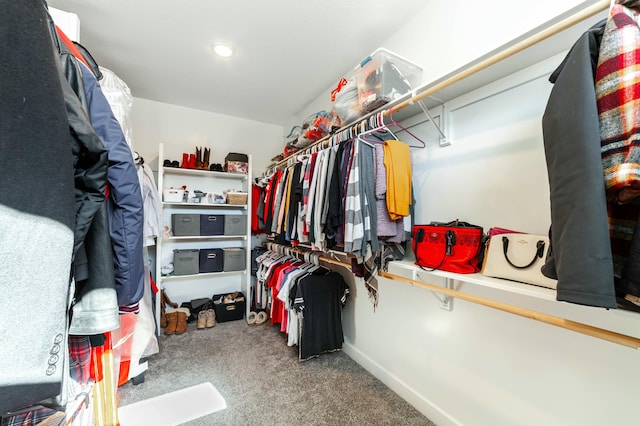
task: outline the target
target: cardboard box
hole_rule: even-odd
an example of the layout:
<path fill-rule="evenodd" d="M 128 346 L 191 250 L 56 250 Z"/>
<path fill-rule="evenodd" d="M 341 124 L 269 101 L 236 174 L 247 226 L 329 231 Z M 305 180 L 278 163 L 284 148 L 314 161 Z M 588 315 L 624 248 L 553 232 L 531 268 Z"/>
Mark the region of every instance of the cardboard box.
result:
<path fill-rule="evenodd" d="M 237 173 L 248 174 L 248 157 L 246 154 L 236 153 L 228 153 L 225 158 L 224 171 L 231 173 Z"/>

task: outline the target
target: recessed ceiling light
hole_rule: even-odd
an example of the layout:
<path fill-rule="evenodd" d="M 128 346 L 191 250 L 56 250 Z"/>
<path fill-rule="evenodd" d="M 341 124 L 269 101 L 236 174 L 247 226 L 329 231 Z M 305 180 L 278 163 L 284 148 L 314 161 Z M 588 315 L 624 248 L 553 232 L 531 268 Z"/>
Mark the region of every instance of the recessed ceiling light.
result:
<path fill-rule="evenodd" d="M 219 56 L 224 57 L 228 57 L 232 56 L 234 52 L 232 47 L 228 44 L 224 43 L 215 43 L 213 47 L 214 52 Z"/>

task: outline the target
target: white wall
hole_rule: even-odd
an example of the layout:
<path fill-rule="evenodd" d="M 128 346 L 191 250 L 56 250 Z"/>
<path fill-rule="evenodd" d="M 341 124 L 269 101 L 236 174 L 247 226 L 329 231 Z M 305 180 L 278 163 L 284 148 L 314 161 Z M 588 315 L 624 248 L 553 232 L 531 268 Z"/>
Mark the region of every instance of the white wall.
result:
<path fill-rule="evenodd" d="M 455 300 L 451 311 L 441 309 L 439 300 L 428 290 L 380 277 L 380 303 L 374 312 L 362 281 L 344 273 L 351 281 L 353 296 L 344 311 L 345 351 L 439 425 L 566 425 L 639 424 L 634 408 L 640 385 L 633 372 L 640 359 L 638 350 L 465 301 Z M 547 76 L 563 59 L 562 53 L 489 87 L 481 88 L 450 102 L 453 145 L 442 149 L 435 143 L 435 131 L 425 122 L 409 129 L 429 142 L 425 150 L 413 150 L 414 184 L 417 192 L 416 222 L 459 218 L 488 227 L 501 226 L 544 235 L 550 226 L 549 193 L 540 121 L 551 87 Z M 420 63 L 425 69 L 425 83 L 445 75 L 577 5 L 579 1 L 544 1 L 527 4 L 504 1 L 458 2 L 435 0 L 382 46 Z M 640 337 L 640 314 L 621 310 L 606 310 L 556 302 L 550 292 L 515 292 L 457 281 L 454 288 L 465 292 Z M 300 118 L 324 104 L 324 94 L 300 114 Z M 405 264 L 392 265 L 392 272 L 407 275 L 411 270 Z M 425 281 L 438 284 L 443 280 L 430 274 L 421 274 Z M 400 136 L 409 143 L 407 134 Z M 590 23 L 580 25 L 586 30 Z"/>
<path fill-rule="evenodd" d="M 152 101 L 135 97 L 132 109 L 133 149 L 141 155 L 154 171 L 158 170 L 158 143 L 164 143 L 165 154 L 168 158 L 182 161 L 182 153 L 195 153 L 196 145 L 211 148 L 210 163 L 224 163 L 225 156 L 230 152 L 252 154 L 254 176 L 260 175 L 271 162 L 270 159 L 282 151 L 282 139 L 283 127 L 255 121 Z"/>

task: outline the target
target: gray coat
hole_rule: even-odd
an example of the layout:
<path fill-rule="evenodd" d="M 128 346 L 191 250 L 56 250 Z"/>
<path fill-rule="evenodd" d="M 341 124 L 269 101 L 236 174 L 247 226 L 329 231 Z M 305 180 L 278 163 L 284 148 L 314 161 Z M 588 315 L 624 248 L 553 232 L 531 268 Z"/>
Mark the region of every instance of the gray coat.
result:
<path fill-rule="evenodd" d="M 545 275 L 558 279 L 557 300 L 598 307 L 616 308 L 614 278 L 600 146 L 600 136 L 594 79 L 599 45 L 605 21 L 601 21 L 580 37 L 558 69 L 552 75 L 550 80 L 554 85 L 542 120 L 545 150 L 550 188 L 551 214 L 551 234 L 552 250 L 543 269 Z"/>

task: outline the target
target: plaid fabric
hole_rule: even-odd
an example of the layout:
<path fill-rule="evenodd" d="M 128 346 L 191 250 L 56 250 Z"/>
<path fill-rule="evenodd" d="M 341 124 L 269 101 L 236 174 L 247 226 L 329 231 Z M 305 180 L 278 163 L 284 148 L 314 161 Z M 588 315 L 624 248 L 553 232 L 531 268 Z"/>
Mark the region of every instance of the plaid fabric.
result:
<path fill-rule="evenodd" d="M 596 82 L 595 87 L 601 135 L 601 148 L 607 198 L 611 201 L 621 203 L 626 202 L 640 194 L 640 139 L 640 29 L 637 22 L 638 12 L 620 5 L 614 5 L 611 9 L 601 44 L 596 72 Z"/>
<path fill-rule="evenodd" d="M 80 415 L 84 405 L 86 409 L 86 405 L 74 403 L 80 398 L 83 402 L 87 396 L 86 389 L 90 389 L 93 384 L 90 374 L 90 358 L 91 348 L 88 336 L 78 336 L 70 335 L 68 341 L 70 375 L 71 379 L 69 383 L 69 401 L 67 405 L 65 413 L 61 413 L 54 410 L 37 405 L 32 408 L 13 416 L 6 416 L 1 418 L 0 426 L 35 426 L 48 419 L 51 425 L 69 424 L 80 425 L 76 421 L 76 417 Z"/>

